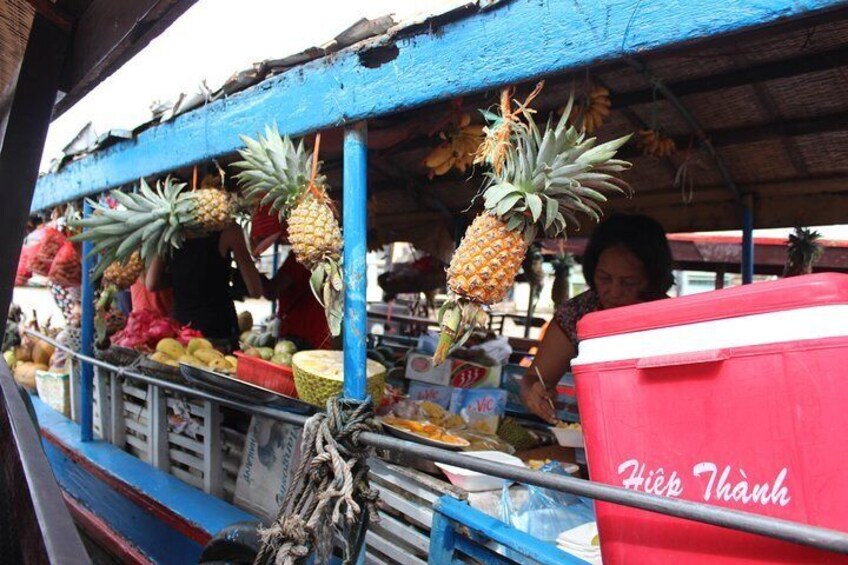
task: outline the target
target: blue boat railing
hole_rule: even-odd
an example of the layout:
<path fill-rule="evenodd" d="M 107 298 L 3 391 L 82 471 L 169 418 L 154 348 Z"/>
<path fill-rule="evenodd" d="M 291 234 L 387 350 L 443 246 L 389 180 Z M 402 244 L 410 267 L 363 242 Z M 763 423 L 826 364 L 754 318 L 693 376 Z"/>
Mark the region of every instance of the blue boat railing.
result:
<path fill-rule="evenodd" d="M 60 563 L 64 565 L 86 564 L 90 561 L 42 448 L 34 414 L 27 405 L 28 397 L 15 382 L 5 362 L 0 359 L 0 472 L 0 562 L 8 564 L 19 563 L 33 564 L 48 563 Z"/>
<path fill-rule="evenodd" d="M 661 497 L 585 480 L 502 465 L 481 459 L 380 434 L 364 433 L 359 436 L 364 443 L 378 449 L 399 452 L 437 462 L 444 463 L 519 482 L 617 504 L 764 536 L 837 553 L 848 554 L 848 533 L 690 501 Z M 256 415 L 302 426 L 306 420 L 306 416 L 267 406 L 254 405 L 151 377 L 129 370 L 120 370 L 122 375 L 152 385 L 202 399 L 208 400 Z M 117 370 L 114 366 L 97 359 L 88 357 L 75 352 L 47 337 L 28 330 L 33 336 L 43 339 L 73 355 L 79 361 L 110 370 Z M 442 512 L 449 521 L 457 522 L 458 515 L 452 505 Z M 456 502 L 468 510 L 473 510 L 462 502 Z M 462 524 L 468 529 L 470 519 Z M 440 506 L 436 505 L 434 510 L 439 511 Z"/>

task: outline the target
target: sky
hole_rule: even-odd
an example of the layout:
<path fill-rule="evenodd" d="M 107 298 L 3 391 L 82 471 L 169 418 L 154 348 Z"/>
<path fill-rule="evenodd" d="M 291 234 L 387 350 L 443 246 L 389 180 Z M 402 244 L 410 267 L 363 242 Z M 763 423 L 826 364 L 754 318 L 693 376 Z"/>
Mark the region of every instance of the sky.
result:
<path fill-rule="evenodd" d="M 50 163 L 88 122 L 92 122 L 97 136 L 111 129 L 130 129 L 149 120 L 151 104 L 155 101 L 175 101 L 181 92 L 194 93 L 203 79 L 213 91 L 236 72 L 249 68 L 253 63 L 272 58 L 281 58 L 327 42 L 361 18 L 373 18 L 394 13 L 396 21 L 407 19 L 421 12 L 439 12 L 452 5 L 463 4 L 465 0 L 309 0 L 301 3 L 276 0 L 198 0 L 189 10 L 137 55 L 51 124 L 42 158 L 41 171 L 47 170 Z M 826 226 L 819 229 L 826 238 L 848 239 L 848 226 Z M 785 237 L 791 229 L 755 230 L 758 236 Z"/>

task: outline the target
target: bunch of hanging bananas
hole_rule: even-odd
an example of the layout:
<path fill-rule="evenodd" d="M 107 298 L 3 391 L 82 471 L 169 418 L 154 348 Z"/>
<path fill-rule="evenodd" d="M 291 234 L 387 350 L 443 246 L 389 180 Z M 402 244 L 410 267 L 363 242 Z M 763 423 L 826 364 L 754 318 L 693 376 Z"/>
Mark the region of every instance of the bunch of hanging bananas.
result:
<path fill-rule="evenodd" d="M 676 151 L 676 145 L 673 139 L 663 135 L 660 131 L 653 129 L 644 129 L 637 132 L 636 144 L 642 151 L 643 155 L 650 156 L 658 158 L 670 156 Z"/>
<path fill-rule="evenodd" d="M 610 114 L 611 103 L 609 89 L 599 86 L 594 88 L 585 95 L 583 103 L 574 106 L 571 114 L 573 123 L 581 122 L 583 128 L 587 134 L 591 134 L 602 125 L 606 119 Z"/>
<path fill-rule="evenodd" d="M 426 156 L 424 160 L 425 166 L 430 169 L 428 177 L 441 176 L 454 169 L 464 174 L 473 163 L 474 155 L 483 139 L 483 125 L 477 124 L 471 124 L 471 114 L 463 114 L 455 125 L 446 131 L 440 133 L 440 137 L 443 141 Z"/>

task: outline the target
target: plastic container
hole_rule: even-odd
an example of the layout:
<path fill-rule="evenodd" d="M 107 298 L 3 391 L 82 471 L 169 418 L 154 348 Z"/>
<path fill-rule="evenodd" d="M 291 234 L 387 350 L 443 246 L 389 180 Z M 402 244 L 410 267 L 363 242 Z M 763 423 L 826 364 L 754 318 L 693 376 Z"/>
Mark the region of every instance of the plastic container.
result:
<path fill-rule="evenodd" d="M 685 499 L 848 532 L 848 449 L 844 433 L 848 428 L 848 287 L 847 275 L 821 274 L 762 283 L 591 314 L 579 322 L 580 352 L 573 364 L 591 479 L 656 495 Z M 767 563 L 846 564 L 848 557 L 768 538 L 600 502 L 596 506 L 604 563 L 759 564 Z"/>
<path fill-rule="evenodd" d="M 293 375 L 292 368 L 274 364 L 268 361 L 239 352 L 235 352 L 238 362 L 236 373 L 236 377 L 243 381 L 251 383 L 293 398 L 298 398 Z"/>
<path fill-rule="evenodd" d="M 554 427 L 549 427 L 550 430 L 556 438 L 559 445 L 568 447 L 579 448 L 584 446 L 584 439 L 583 432 L 580 430 Z"/>
<path fill-rule="evenodd" d="M 468 492 L 475 492 L 495 490 L 501 489 L 505 483 L 513 482 L 506 479 L 495 477 L 474 471 L 437 462 L 434 464 L 441 469 L 452 484 Z M 467 452 L 463 454 L 499 463 L 521 467 L 526 467 L 522 460 L 514 456 L 498 451 L 478 451 L 474 452 Z"/>

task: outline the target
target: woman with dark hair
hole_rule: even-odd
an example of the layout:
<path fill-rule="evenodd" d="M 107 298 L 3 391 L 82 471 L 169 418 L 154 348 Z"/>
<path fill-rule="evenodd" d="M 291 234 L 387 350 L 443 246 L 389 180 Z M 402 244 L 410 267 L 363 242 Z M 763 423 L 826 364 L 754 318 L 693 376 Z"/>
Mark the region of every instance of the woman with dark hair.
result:
<path fill-rule="evenodd" d="M 522 403 L 532 412 L 548 422 L 554 423 L 556 418 L 551 399 L 560 378 L 569 370 L 571 361 L 577 354 L 579 342 L 576 330 L 577 322 L 585 315 L 591 312 L 630 305 L 665 298 L 667 292 L 674 283 L 671 251 L 663 229 L 659 223 L 647 216 L 615 214 L 598 226 L 590 239 L 583 257 L 583 272 L 590 289 L 565 303 L 557 311 L 546 333 L 532 364 L 525 373 L 521 386 Z"/>

